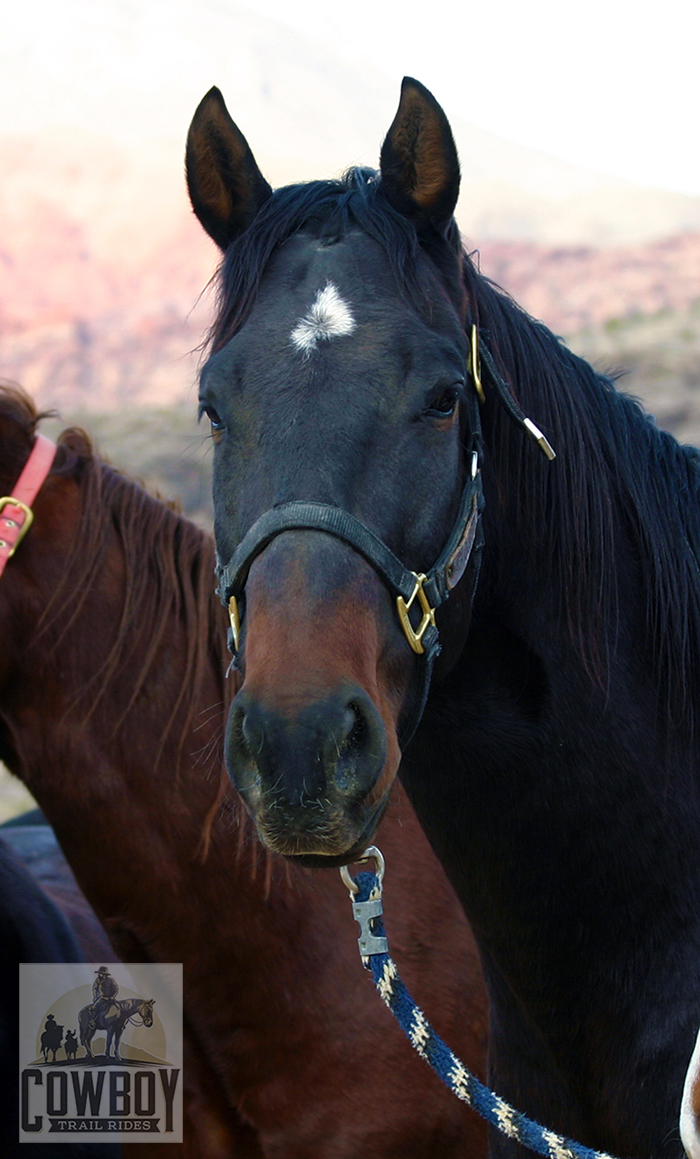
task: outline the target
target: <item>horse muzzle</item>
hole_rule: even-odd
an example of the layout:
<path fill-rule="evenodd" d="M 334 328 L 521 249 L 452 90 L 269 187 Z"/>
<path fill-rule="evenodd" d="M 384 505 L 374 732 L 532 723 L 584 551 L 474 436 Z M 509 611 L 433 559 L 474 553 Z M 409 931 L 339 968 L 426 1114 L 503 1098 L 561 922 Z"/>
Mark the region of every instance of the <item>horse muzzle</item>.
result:
<path fill-rule="evenodd" d="M 370 697 L 359 687 L 345 686 L 335 693 L 285 712 L 279 705 L 267 706 L 243 689 L 233 702 L 228 723 L 225 750 L 227 769 L 255 821 L 261 839 L 270 849 L 287 856 L 342 857 L 372 833 L 382 811 L 387 790 L 383 775 L 387 762 L 387 742 L 384 724 Z"/>

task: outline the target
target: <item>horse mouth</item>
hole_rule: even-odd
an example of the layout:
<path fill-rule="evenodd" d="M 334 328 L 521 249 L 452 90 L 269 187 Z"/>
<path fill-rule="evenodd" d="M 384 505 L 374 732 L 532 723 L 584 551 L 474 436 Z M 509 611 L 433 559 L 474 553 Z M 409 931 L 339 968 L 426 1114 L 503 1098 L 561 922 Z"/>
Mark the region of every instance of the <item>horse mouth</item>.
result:
<path fill-rule="evenodd" d="M 306 816 L 303 825 L 297 828 L 290 826 L 288 817 L 277 815 L 271 810 L 256 818 L 256 823 L 259 839 L 272 851 L 301 866 L 311 868 L 334 868 L 352 863 L 368 846 L 388 803 L 389 797 L 388 793 L 365 813 L 359 825 L 344 814 L 335 812 L 327 818 L 319 817 L 315 825 L 309 825 Z"/>
<path fill-rule="evenodd" d="M 337 855 L 309 854 L 285 855 L 288 860 L 304 868 L 323 869 L 339 868 L 354 863 L 365 849 L 367 845 L 366 840 L 357 845 L 355 849 L 346 853 Z"/>

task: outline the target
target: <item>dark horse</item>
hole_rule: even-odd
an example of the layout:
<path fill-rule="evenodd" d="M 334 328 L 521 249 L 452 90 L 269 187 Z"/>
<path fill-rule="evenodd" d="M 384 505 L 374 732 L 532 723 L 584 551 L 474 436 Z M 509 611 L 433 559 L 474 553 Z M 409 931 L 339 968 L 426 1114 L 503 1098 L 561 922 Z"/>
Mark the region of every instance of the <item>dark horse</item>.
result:
<path fill-rule="evenodd" d="M 141 1018 L 141 1024 L 149 1028 L 153 1026 L 153 1013 L 154 999 L 146 1000 L 139 998 L 131 998 L 122 1000 L 111 1000 L 106 1010 L 97 1011 L 94 1021 L 94 1025 L 90 1025 L 91 1006 L 87 1006 L 81 1009 L 78 1016 L 80 1040 L 90 1058 L 94 1057 L 91 1046 L 94 1035 L 98 1028 L 106 1031 L 105 1057 L 110 1057 L 110 1051 L 113 1043 L 115 1059 L 120 1059 L 119 1047 L 124 1030 L 128 1022 L 133 1021 L 136 1015 Z"/>
<path fill-rule="evenodd" d="M 498 1093 L 552 1129 L 625 1156 L 680 1156 L 678 1117 L 683 1083 L 700 1017 L 700 794 L 697 783 L 700 662 L 700 457 L 654 426 L 640 408 L 481 275 L 462 245 L 453 219 L 460 171 L 448 120 L 424 86 L 407 79 L 381 154 L 380 170 L 271 191 L 215 89 L 197 109 L 188 143 L 189 194 L 201 223 L 224 251 L 219 310 L 201 380 L 201 405 L 213 431 L 215 522 L 221 593 L 229 603 L 234 651 L 243 684 L 230 712 L 226 744 L 227 766 L 268 846 L 307 865 L 337 864 L 351 859 L 372 835 L 397 772 L 466 910 L 481 949 L 491 1002 L 490 1078 Z M 481 571 L 472 601 L 479 560 L 479 472 L 485 498 Z M 493 1154 L 519 1154 L 517 1141 L 493 1137 Z M 438 633 L 441 644 L 424 710 L 421 706 Z M 415 600 L 409 613 L 405 575 L 413 575 Z M 469 355 L 472 326 L 482 352 Z"/>
<path fill-rule="evenodd" d="M 222 742 L 233 675 L 227 683 L 226 615 L 213 591 L 214 553 L 212 538 L 97 458 L 84 433 L 72 428 L 61 437 L 50 473 L 33 503 L 34 521 L 0 579 L 0 756 L 29 786 L 54 829 L 79 884 L 105 926 L 121 961 L 183 962 L 185 1143 L 165 1150 L 192 1159 L 357 1159 L 479 1159 L 487 1151 L 484 1124 L 445 1090 L 411 1049 L 359 966 L 354 922 L 347 895 L 337 876 L 289 866 L 262 849 L 222 767 Z M 395 954 L 419 1000 L 436 1011 L 438 1027 L 478 1070 L 485 1056 L 486 1003 L 473 941 L 462 911 L 404 796 L 399 793 L 382 827 L 381 842 L 394 868 L 387 890 Z M 34 443 L 39 415 L 23 391 L 0 388 L 0 494 L 10 494 Z"/>

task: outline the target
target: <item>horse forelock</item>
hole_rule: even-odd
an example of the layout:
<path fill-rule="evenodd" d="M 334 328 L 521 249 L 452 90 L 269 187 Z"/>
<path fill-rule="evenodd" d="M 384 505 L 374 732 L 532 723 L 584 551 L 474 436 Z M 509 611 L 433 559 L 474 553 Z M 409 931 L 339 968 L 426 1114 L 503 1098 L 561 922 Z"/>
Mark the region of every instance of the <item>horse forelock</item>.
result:
<path fill-rule="evenodd" d="M 284 187 L 274 192 L 250 225 L 228 248 L 220 268 L 218 311 L 207 342 L 213 354 L 225 345 L 245 321 L 255 300 L 262 277 L 275 251 L 294 235 L 303 231 L 329 245 L 341 240 L 351 228 L 358 228 L 382 245 L 399 289 L 420 312 L 429 312 L 429 287 L 418 259 L 423 246 L 413 224 L 392 208 L 384 195 L 379 175 L 374 170 L 354 168 L 339 180 L 317 181 Z"/>
<path fill-rule="evenodd" d="M 557 615 L 567 628 L 593 681 L 606 688 L 624 593 L 620 587 L 625 566 L 634 568 L 641 582 L 648 635 L 645 648 L 663 698 L 660 707 L 669 724 L 692 729 L 700 656 L 700 454 L 658 429 L 636 399 L 617 389 L 613 378 L 600 374 L 479 272 L 472 259 L 465 254 L 463 272 L 471 312 L 501 372 L 526 414 L 542 429 L 558 453 L 555 463 L 550 463 L 513 424 L 492 396 L 484 407 L 487 553 L 500 519 L 530 545 L 525 561 L 533 587 L 551 579 L 559 601 Z M 620 539 L 631 542 L 638 563 L 630 565 L 620 550 Z"/>

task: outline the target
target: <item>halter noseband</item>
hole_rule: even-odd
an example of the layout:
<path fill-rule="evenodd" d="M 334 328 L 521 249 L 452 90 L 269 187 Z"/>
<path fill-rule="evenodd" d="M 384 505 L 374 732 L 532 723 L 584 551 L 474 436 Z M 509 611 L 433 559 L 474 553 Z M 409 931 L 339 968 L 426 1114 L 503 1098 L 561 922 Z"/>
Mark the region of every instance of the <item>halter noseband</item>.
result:
<path fill-rule="evenodd" d="M 13 489 L 12 495 L 0 497 L 0 575 L 2 575 L 8 560 L 12 557 L 33 521 L 32 505 L 52 466 L 56 451 L 56 445 L 43 435 L 37 434 L 29 457 Z"/>
<path fill-rule="evenodd" d="M 458 515 L 446 545 L 433 567 L 425 574 L 409 570 L 378 536 L 350 513 L 331 505 L 300 500 L 281 504 L 266 511 L 245 534 L 227 565 L 217 564 L 219 594 L 230 615 L 229 647 L 234 657 L 238 654 L 240 639 L 240 616 L 239 603 L 252 562 L 280 534 L 289 530 L 317 530 L 336 537 L 350 546 L 370 564 L 395 596 L 399 621 L 412 651 L 425 658 L 421 667 L 420 690 L 407 720 L 402 725 L 399 739 L 402 748 L 408 743 L 421 717 L 427 698 L 433 666 L 440 649 L 435 613 L 464 575 L 471 562 L 468 598 L 471 607 L 478 578 L 484 541 L 480 517 L 484 502 L 479 456 L 481 445 L 481 425 L 478 405 L 485 399 L 481 360 L 489 381 L 510 418 L 538 444 L 548 459 L 555 458 L 554 452 L 542 432 L 523 414 L 497 369 L 490 353 L 482 343 L 480 351 L 476 325 L 471 327 L 468 371 L 475 389 L 467 395 L 471 436 L 470 472 L 463 490 Z"/>

